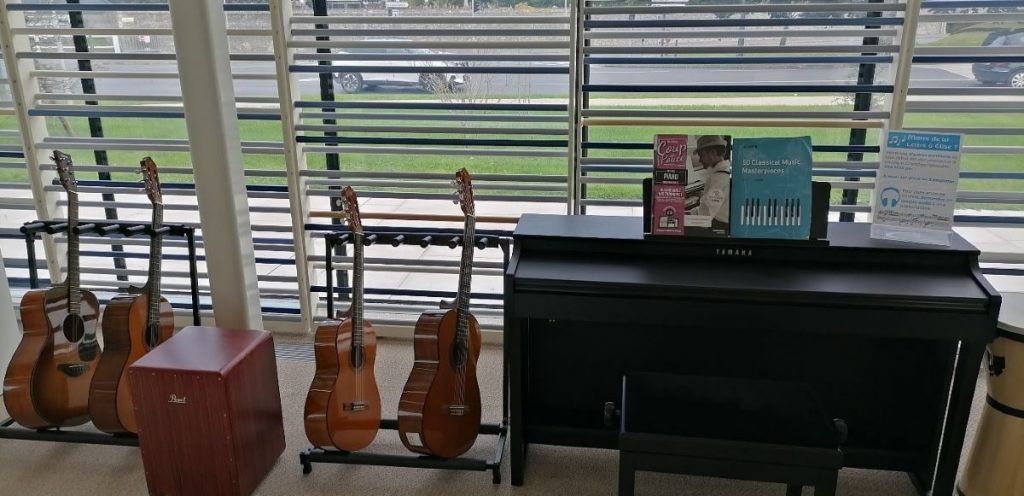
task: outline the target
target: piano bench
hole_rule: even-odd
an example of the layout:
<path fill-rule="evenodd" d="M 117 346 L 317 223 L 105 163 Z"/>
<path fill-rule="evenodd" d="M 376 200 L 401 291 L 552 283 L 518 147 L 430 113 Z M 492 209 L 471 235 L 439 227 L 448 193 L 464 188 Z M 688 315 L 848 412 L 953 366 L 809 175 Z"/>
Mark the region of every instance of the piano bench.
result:
<path fill-rule="evenodd" d="M 633 373 L 624 377 L 619 440 L 619 496 L 633 496 L 636 470 L 787 484 L 787 496 L 799 496 L 803 486 L 814 486 L 816 496 L 834 496 L 838 471 L 844 465 L 840 446 L 846 438 L 846 426 L 842 420 L 833 420 L 825 414 L 809 386 L 796 383 L 714 377 L 701 377 L 648 373 Z"/>

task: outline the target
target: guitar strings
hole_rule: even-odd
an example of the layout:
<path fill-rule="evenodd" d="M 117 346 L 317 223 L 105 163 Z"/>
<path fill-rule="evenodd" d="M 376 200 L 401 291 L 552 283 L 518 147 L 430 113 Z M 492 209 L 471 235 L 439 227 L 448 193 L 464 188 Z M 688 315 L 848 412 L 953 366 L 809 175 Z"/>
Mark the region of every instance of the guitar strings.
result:
<path fill-rule="evenodd" d="M 469 345 L 469 316 L 468 312 L 471 277 L 470 270 L 475 237 L 475 217 L 467 216 L 465 224 L 465 234 L 463 242 L 463 250 L 462 265 L 460 269 L 460 289 L 465 288 L 458 296 L 456 330 L 456 340 L 457 352 L 461 350 L 463 360 L 456 372 L 457 385 L 456 392 L 456 403 L 460 408 L 462 413 L 465 414 L 465 396 L 466 370 L 468 366 L 470 350 Z"/>

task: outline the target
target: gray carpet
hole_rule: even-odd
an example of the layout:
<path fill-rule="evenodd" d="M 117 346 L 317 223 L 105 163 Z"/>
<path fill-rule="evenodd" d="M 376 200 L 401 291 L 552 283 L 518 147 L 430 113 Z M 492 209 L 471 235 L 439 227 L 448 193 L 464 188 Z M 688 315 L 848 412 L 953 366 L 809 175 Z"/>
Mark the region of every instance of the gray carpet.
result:
<path fill-rule="evenodd" d="M 313 371 L 308 344 L 278 338 L 280 383 L 284 410 L 287 447 L 277 464 L 255 493 L 263 496 L 332 495 L 475 495 L 506 494 L 572 496 L 616 494 L 617 458 L 615 451 L 531 446 L 525 486 L 515 489 L 508 484 L 508 462 L 503 465 L 504 484 L 493 486 L 489 472 L 458 472 L 367 466 L 315 465 L 312 474 L 302 475 L 297 454 L 307 447 L 301 417 L 304 399 Z M 0 439 L 0 494 L 23 496 L 77 496 L 94 495 L 131 496 L 147 494 L 141 461 L 135 448 L 32 442 Z M 784 486 L 694 477 L 641 473 L 637 479 L 637 496 L 695 495 L 711 496 L 785 495 Z M 412 346 L 408 341 L 382 340 L 379 345 L 376 370 L 386 417 L 394 417 L 399 395 L 412 362 Z M 840 473 L 838 495 L 909 496 L 916 494 L 905 474 L 847 469 Z M 485 346 L 481 357 L 479 377 L 484 395 L 484 422 L 497 421 L 500 415 L 500 347 Z M 394 432 L 382 431 L 370 449 L 381 452 L 406 453 Z M 493 457 L 495 436 L 481 436 L 469 456 Z M 969 435 L 973 430 L 984 392 L 984 381 L 980 381 Z"/>

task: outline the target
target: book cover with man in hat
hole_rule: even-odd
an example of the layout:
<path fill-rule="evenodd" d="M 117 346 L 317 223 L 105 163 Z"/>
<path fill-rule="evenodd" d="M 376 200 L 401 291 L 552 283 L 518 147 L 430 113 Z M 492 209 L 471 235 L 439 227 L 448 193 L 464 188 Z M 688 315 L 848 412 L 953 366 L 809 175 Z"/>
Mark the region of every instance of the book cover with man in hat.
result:
<path fill-rule="evenodd" d="M 650 209 L 652 233 L 694 236 L 729 236 L 730 181 L 731 167 L 731 136 L 715 135 L 672 135 L 662 134 L 655 136 L 654 173 Z"/>
<path fill-rule="evenodd" d="M 731 136 L 719 135 L 690 136 L 692 154 L 689 163 L 687 194 L 697 200 L 688 206 L 684 220 L 686 235 L 703 236 L 726 236 L 730 235 L 729 218 L 731 179 Z"/>

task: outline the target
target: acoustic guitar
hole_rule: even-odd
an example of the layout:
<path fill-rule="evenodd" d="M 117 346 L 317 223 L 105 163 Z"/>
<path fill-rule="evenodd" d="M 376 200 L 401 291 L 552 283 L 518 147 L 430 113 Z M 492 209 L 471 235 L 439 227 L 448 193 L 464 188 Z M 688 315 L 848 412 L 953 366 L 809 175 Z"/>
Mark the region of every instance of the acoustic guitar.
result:
<path fill-rule="evenodd" d="M 414 337 L 414 366 L 405 386 L 399 403 L 398 428 L 401 440 L 406 447 L 414 452 L 445 458 L 456 457 L 466 452 L 473 444 L 478 434 L 481 420 L 481 402 L 476 373 L 481 344 L 479 323 L 469 310 L 469 305 L 475 230 L 475 208 L 470 174 L 462 168 L 456 174 L 459 202 L 465 217 L 465 222 L 458 292 L 454 308 L 445 310 L 433 310 L 423 313 L 416 323 Z"/>
<path fill-rule="evenodd" d="M 103 312 L 102 327 L 104 350 L 92 382 L 89 409 L 94 425 L 100 430 L 110 433 L 137 433 L 138 429 L 128 379 L 128 367 L 159 344 L 171 337 L 174 329 L 173 311 L 169 302 L 160 295 L 162 236 L 153 236 L 151 240 L 147 283 L 140 288 L 130 287 L 128 295 L 119 295 L 110 300 Z M 152 229 L 161 229 L 163 222 L 163 205 L 157 167 L 151 158 L 147 157 L 140 161 L 147 195 L 153 206 L 152 217 Z"/>
<path fill-rule="evenodd" d="M 350 186 L 342 191 L 344 210 L 347 216 L 353 242 L 352 303 L 347 313 L 343 315 L 341 321 L 328 321 L 317 328 L 314 346 L 316 372 L 306 399 L 304 414 L 306 434 L 311 443 L 318 447 L 333 447 L 345 451 L 355 451 L 367 447 L 375 438 L 381 421 L 381 400 L 374 373 L 376 339 L 373 327 L 363 316 L 364 234 L 359 214 L 358 199 Z"/>
<path fill-rule="evenodd" d="M 68 196 L 67 219 L 67 276 L 65 281 L 47 289 L 31 290 L 24 295 L 20 304 L 23 334 L 6 373 L 4 381 L 4 403 L 11 417 L 22 426 L 36 429 L 80 425 L 88 420 L 89 387 L 101 352 L 96 337 L 96 324 L 99 306 L 95 295 L 81 288 L 79 262 L 78 207 L 77 184 L 74 176 L 72 157 L 55 150 L 53 157 L 60 181 Z"/>

